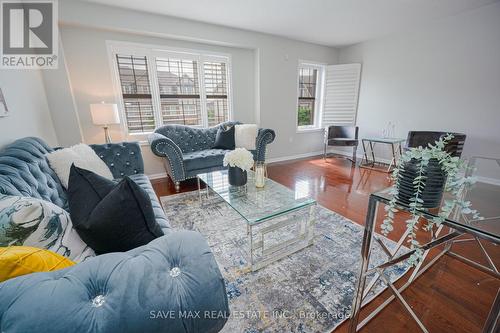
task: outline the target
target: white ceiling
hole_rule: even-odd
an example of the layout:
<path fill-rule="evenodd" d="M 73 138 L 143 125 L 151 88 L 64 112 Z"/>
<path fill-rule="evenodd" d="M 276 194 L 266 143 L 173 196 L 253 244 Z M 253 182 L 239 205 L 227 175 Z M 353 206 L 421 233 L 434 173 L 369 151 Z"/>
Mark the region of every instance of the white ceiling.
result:
<path fill-rule="evenodd" d="M 226 26 L 267 33 L 330 46 L 338 46 L 352 44 L 376 38 L 403 30 L 424 26 L 432 21 L 473 9 L 500 0 L 140 0 L 84 0 L 86 1 L 178 17 Z"/>

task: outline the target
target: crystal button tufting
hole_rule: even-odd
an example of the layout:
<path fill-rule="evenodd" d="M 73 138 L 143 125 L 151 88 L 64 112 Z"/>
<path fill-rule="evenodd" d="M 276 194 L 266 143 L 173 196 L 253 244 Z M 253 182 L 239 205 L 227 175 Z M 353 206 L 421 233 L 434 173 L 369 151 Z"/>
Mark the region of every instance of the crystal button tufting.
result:
<path fill-rule="evenodd" d="M 103 295 L 99 295 L 92 299 L 92 306 L 95 307 L 101 307 L 105 302 L 105 297 Z"/>
<path fill-rule="evenodd" d="M 180 275 L 181 271 L 179 267 L 173 267 L 170 271 L 170 273 L 169 273 L 171 277 L 176 277 Z"/>

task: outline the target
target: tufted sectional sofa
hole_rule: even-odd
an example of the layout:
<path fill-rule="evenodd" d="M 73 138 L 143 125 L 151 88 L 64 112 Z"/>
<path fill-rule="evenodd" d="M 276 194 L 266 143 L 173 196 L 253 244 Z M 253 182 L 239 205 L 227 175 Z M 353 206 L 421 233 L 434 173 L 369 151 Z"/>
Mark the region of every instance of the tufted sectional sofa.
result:
<path fill-rule="evenodd" d="M 195 178 L 197 174 L 207 172 L 223 169 L 223 162 L 224 154 L 228 151 L 221 149 L 212 149 L 218 129 L 222 126 L 232 126 L 240 122 L 226 122 L 210 128 L 202 128 L 180 125 L 168 125 L 157 128 L 148 138 L 152 150 L 155 155 L 165 158 L 165 165 L 167 173 L 179 189 L 179 182 L 191 178 Z M 266 148 L 268 144 L 272 143 L 276 136 L 273 130 L 260 128 L 256 140 L 256 150 L 252 151 L 255 161 L 265 161 Z"/>
<path fill-rule="evenodd" d="M 103 332 L 107 333 L 148 332 L 218 332 L 225 324 L 229 311 L 224 282 L 214 258 L 206 242 L 200 234 L 192 231 L 173 231 L 169 224 L 147 177 L 143 173 L 143 163 L 139 145 L 135 143 L 121 143 L 91 146 L 110 168 L 115 178 L 129 176 L 145 189 L 151 198 L 157 220 L 165 234 L 146 245 L 127 252 L 100 255 L 68 268 L 52 272 L 31 274 L 8 280 L 0 284 L 0 333 L 56 332 Z M 38 138 L 25 138 L 16 141 L 0 151 L 0 195 L 17 195 L 33 197 L 49 201 L 63 208 L 68 209 L 66 193 L 55 174 L 49 166 L 43 154 L 53 150 Z"/>

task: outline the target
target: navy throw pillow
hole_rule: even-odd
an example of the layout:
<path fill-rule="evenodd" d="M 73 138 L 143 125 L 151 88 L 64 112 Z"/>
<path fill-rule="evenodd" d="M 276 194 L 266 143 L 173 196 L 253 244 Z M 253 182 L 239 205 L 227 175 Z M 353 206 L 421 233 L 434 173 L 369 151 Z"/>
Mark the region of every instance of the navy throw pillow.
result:
<path fill-rule="evenodd" d="M 113 181 L 100 176 L 90 171 L 72 165 L 68 185 L 68 197 L 70 214 L 74 228 L 85 243 L 91 247 L 96 253 L 101 254 L 112 252 L 124 252 L 146 244 L 158 237 L 162 236 L 163 232 L 156 221 L 150 198 L 147 192 L 128 177 L 123 178 L 120 182 Z"/>
<path fill-rule="evenodd" d="M 226 129 L 224 126 L 220 126 L 218 130 L 216 136 L 215 142 L 213 148 L 216 149 L 234 150 L 235 148 L 235 126 L 232 126 Z"/>

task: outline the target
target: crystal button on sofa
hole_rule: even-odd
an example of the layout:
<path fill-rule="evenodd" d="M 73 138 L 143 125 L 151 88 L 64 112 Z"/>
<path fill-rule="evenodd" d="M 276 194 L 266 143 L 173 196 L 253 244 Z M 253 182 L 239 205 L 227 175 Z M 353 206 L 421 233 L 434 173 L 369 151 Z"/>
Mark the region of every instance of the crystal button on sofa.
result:
<path fill-rule="evenodd" d="M 29 274 L 8 280 L 0 284 L 0 332 L 5 333 L 51 332 L 55 333 L 80 332 L 130 333 L 135 332 L 192 332 L 207 333 L 220 331 L 226 322 L 226 316 L 208 317 L 182 317 L 181 314 L 197 311 L 201 313 L 229 313 L 225 285 L 217 264 L 204 238 L 197 232 L 172 230 L 148 179 L 143 173 L 143 163 L 139 145 L 135 143 L 122 143 L 91 146 L 109 167 L 115 179 L 128 175 L 147 191 L 151 198 L 157 220 L 165 234 L 146 245 L 125 252 L 100 255 L 65 269 L 50 272 Z M 65 191 L 56 175 L 49 166 L 44 154 L 54 150 L 38 138 L 25 138 L 16 141 L 0 151 L 0 195 L 12 195 L 33 197 L 49 201 L 67 210 L 68 205 Z M 170 318 L 159 318 L 155 313 L 173 313 Z"/>

